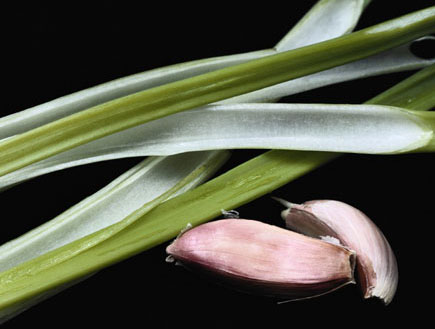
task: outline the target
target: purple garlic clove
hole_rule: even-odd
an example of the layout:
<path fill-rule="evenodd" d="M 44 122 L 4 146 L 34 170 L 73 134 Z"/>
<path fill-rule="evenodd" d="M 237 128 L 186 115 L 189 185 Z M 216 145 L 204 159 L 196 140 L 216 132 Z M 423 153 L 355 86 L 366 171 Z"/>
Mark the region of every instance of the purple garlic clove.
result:
<path fill-rule="evenodd" d="M 345 203 L 332 200 L 314 200 L 300 205 L 284 202 L 282 203 L 290 208 L 282 212 L 282 217 L 286 222 L 286 226 L 290 229 L 312 237 L 327 239 L 336 239 L 341 244 L 355 251 L 358 275 L 364 298 L 379 297 L 385 304 L 389 304 L 394 297 L 398 282 L 398 272 L 397 263 L 393 252 L 386 238 L 379 228 L 361 211 Z"/>
<path fill-rule="evenodd" d="M 311 297 L 327 293 L 349 283 L 354 283 L 353 273 L 354 269 L 354 252 L 346 248 L 258 221 L 242 219 L 225 219 L 207 223 L 183 232 L 166 250 L 172 257 L 187 267 L 198 270 L 211 276 L 220 283 L 224 283 L 238 290 L 266 296 L 283 297 L 287 299 L 298 299 Z"/>

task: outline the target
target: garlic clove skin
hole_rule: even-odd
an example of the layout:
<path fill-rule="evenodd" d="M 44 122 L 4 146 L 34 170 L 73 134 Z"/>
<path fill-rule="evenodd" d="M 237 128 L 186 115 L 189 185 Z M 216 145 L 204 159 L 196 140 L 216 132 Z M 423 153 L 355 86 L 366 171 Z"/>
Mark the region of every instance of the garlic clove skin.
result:
<path fill-rule="evenodd" d="M 284 297 L 291 300 L 308 298 L 324 294 L 350 283 L 355 283 L 353 275 L 355 263 L 355 253 L 346 248 L 306 236 L 278 227 L 257 221 L 244 219 L 223 219 L 198 226 L 182 233 L 173 243 L 168 246 L 166 251 L 173 258 L 189 268 L 198 270 L 213 277 L 216 281 L 241 291 L 265 296 Z"/>
<path fill-rule="evenodd" d="M 398 272 L 397 261 L 390 245 L 381 230 L 361 211 L 343 202 L 332 200 L 315 200 L 299 204 L 286 203 L 290 207 L 282 212 L 282 216 L 286 223 L 287 228 L 309 236 L 323 239 L 330 237 L 336 239 L 343 245 L 355 251 L 358 275 L 362 291 L 365 298 L 378 297 L 387 305 L 391 302 L 396 292 L 398 281 Z"/>

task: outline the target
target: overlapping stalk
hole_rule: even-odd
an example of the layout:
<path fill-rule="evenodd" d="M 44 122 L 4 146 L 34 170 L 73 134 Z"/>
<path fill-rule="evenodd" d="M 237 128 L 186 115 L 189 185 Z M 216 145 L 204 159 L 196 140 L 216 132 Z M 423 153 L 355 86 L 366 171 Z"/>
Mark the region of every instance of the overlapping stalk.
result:
<path fill-rule="evenodd" d="M 357 0 L 350 1 L 332 0 L 320 0 L 273 49 L 244 54 L 207 59 L 175 65 L 130 76 L 84 90 L 0 119 L 0 137 L 7 138 L 30 129 L 80 111 L 88 107 L 97 105 L 117 97 L 202 73 L 291 49 L 316 43 L 348 33 L 353 29 L 362 11 L 369 2 Z M 284 96 L 326 85 L 373 75 L 420 68 L 429 65 L 435 61 L 416 57 L 410 51 L 410 45 L 406 44 L 374 56 L 279 84 L 263 89 L 224 100 L 219 103 L 229 104 L 245 102 L 268 102 Z M 142 146 L 150 143 L 149 138 L 141 130 L 146 128 L 141 125 L 85 144 L 0 177 L 0 190 L 28 179 L 57 170 L 98 161 L 127 157 L 177 153 L 164 147 L 151 149 Z M 263 148 L 276 146 L 257 143 L 246 147 Z M 202 147 L 191 145 L 196 151 Z M 228 123 L 223 123 L 225 127 L 229 127 Z M 332 20 L 336 24 L 328 24 Z M 186 129 L 181 133 L 189 133 Z M 234 145 L 228 147 L 241 147 Z"/>
<path fill-rule="evenodd" d="M 331 40 L 265 57 L 245 63 L 146 90 L 105 103 L 47 124 L 3 141 L 0 145 L 0 175 L 6 174 L 30 164 L 91 141 L 168 115 L 256 90 L 370 56 L 400 45 L 435 31 L 435 6 Z M 325 50 L 329 55 L 325 58 Z"/>
<path fill-rule="evenodd" d="M 61 259 L 73 250 L 85 244 L 92 236 L 79 240 L 15 267 L 0 274 L 0 286 L 2 293 L 0 297 L 0 308 L 6 309 L 42 293 L 83 277 L 126 258 L 153 247 L 174 237 L 189 223 L 197 225 L 219 216 L 222 209 L 234 209 L 278 188 L 340 155 L 336 153 L 271 150 L 194 189 L 165 202 L 147 213 L 138 211 L 126 217 L 123 221 L 132 222 L 107 239 L 69 258 L 65 258 L 59 263 L 52 261 Z M 432 84 L 435 76 L 426 74 L 432 67 L 418 73 L 377 98 L 379 102 L 394 105 L 394 94 L 398 95 L 399 101 L 402 90 L 417 91 L 421 95 L 433 94 Z M 421 110 L 428 110 L 435 104 L 427 101 L 424 108 L 418 100 L 414 103 Z M 414 102 L 410 101 L 407 105 L 413 110 Z M 111 227 L 97 233 L 102 234 Z M 413 95 L 410 91 L 408 95 L 413 99 Z"/>

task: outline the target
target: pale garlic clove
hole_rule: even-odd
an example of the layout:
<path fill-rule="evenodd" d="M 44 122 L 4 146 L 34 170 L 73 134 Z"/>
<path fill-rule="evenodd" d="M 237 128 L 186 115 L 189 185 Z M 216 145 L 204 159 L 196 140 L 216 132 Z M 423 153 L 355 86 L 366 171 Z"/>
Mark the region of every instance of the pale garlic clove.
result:
<path fill-rule="evenodd" d="M 189 268 L 198 270 L 212 276 L 215 280 L 238 290 L 264 296 L 283 297 L 290 300 L 312 297 L 324 294 L 350 283 L 355 283 L 353 275 L 355 263 L 354 252 L 340 246 L 309 237 L 275 226 L 258 221 L 242 219 L 223 219 L 201 225 L 181 233 L 173 243 L 168 246 L 166 250 L 169 255 Z"/>
<path fill-rule="evenodd" d="M 289 203 L 284 201 L 283 204 L 290 207 L 282 212 L 282 216 L 286 223 L 287 228 L 311 237 L 315 237 L 328 240 L 337 239 L 340 243 L 356 252 L 356 259 L 359 282 L 365 298 L 378 297 L 386 304 L 390 303 L 396 292 L 398 281 L 398 269 L 395 256 L 386 238 L 379 228 L 361 211 L 343 202 L 331 200 L 313 200 L 300 205 Z"/>

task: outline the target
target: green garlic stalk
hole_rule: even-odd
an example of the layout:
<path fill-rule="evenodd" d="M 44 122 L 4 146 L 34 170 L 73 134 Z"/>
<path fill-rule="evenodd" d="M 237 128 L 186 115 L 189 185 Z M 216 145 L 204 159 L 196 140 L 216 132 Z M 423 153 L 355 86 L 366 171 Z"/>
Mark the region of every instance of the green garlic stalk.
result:
<path fill-rule="evenodd" d="M 341 37 L 244 63 L 146 90 L 102 104 L 47 124 L 3 141 L 0 145 L 0 175 L 4 175 L 27 165 L 99 138 L 175 113 L 270 86 L 282 82 L 360 59 L 400 45 L 435 31 L 435 7 L 430 7 Z"/>

